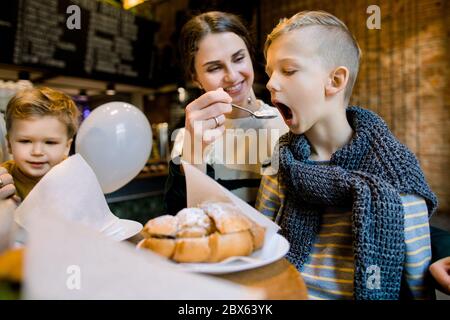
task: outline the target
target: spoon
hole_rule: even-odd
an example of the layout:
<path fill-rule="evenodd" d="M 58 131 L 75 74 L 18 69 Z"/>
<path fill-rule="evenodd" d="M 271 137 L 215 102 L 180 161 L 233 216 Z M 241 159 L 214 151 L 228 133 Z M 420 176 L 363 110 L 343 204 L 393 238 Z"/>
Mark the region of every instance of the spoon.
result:
<path fill-rule="evenodd" d="M 276 118 L 278 115 L 274 112 L 269 111 L 267 110 L 259 111 L 259 110 L 254 112 L 248 109 L 242 107 L 238 105 L 231 103 L 231 106 L 238 109 L 242 110 L 249 113 L 250 114 L 255 118 L 262 119 L 269 119 Z"/>

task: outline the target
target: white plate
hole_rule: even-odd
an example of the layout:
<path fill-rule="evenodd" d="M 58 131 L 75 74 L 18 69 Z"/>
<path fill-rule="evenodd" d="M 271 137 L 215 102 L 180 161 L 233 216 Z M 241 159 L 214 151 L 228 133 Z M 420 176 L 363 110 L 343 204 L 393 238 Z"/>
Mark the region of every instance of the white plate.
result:
<path fill-rule="evenodd" d="M 132 220 L 122 219 L 116 219 L 118 220 L 102 232 L 106 236 L 117 241 L 121 241 L 129 238 L 135 235 L 141 231 L 143 227 L 141 223 Z"/>
<path fill-rule="evenodd" d="M 241 259 L 237 257 L 228 262 L 210 263 L 180 263 L 179 265 L 189 271 L 202 273 L 215 274 L 220 274 L 229 273 L 252 269 L 266 265 L 278 260 L 285 256 L 289 249 L 289 243 L 284 237 L 276 233 L 269 241 L 267 241 L 262 249 L 255 252 L 248 257 L 244 257 Z"/>

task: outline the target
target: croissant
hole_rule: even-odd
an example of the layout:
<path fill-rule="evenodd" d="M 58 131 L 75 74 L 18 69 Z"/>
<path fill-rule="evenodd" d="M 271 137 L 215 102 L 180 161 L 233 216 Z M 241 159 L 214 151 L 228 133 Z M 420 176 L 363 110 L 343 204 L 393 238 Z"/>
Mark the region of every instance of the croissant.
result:
<path fill-rule="evenodd" d="M 141 233 L 145 238 L 138 243 L 138 248 L 151 250 L 160 255 L 178 262 L 184 263 L 219 262 L 231 256 L 246 256 L 261 248 L 264 244 L 265 228 L 243 215 L 235 205 L 229 203 L 205 202 L 197 208 L 185 208 L 174 216 L 166 215 L 149 220 L 144 227 Z"/>

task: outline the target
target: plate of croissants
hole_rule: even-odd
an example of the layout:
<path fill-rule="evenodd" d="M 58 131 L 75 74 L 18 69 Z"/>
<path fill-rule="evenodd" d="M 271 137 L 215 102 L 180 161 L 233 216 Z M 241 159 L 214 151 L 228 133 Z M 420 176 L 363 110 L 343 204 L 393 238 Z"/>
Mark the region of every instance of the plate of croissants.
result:
<path fill-rule="evenodd" d="M 268 235 L 266 229 L 241 212 L 238 207 L 231 203 L 219 202 L 203 202 L 197 207 L 186 208 L 180 211 L 175 215 L 165 215 L 149 220 L 145 225 L 141 233 L 144 238 L 137 245 L 137 249 L 150 250 L 178 264 L 189 271 L 214 274 L 222 274 L 252 269 L 269 264 L 285 256 L 289 249 L 289 244 L 285 238 L 278 234 Z"/>

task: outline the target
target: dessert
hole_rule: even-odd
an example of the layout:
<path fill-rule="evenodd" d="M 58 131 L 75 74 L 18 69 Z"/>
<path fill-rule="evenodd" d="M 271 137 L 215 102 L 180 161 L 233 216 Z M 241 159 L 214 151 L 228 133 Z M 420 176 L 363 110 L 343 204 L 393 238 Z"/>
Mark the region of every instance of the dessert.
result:
<path fill-rule="evenodd" d="M 138 248 L 151 250 L 165 257 L 181 263 L 218 262 L 233 256 L 246 256 L 261 248 L 264 243 L 265 229 L 240 212 L 239 208 L 232 204 L 221 202 L 205 202 L 194 208 L 185 208 L 174 216 L 166 215 L 155 218 L 148 221 L 141 233 L 145 238 L 137 244 Z"/>

